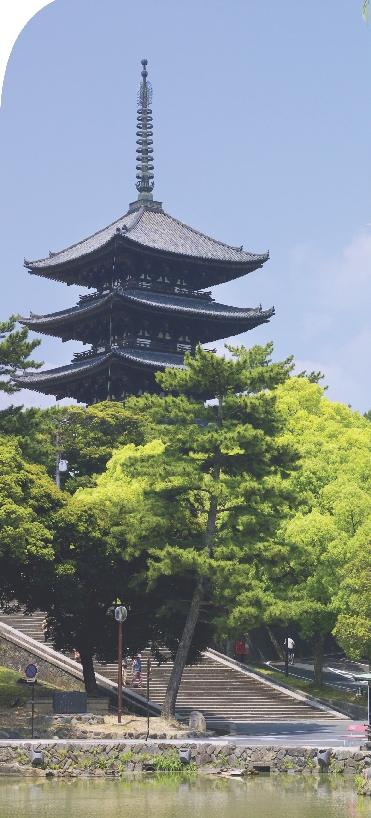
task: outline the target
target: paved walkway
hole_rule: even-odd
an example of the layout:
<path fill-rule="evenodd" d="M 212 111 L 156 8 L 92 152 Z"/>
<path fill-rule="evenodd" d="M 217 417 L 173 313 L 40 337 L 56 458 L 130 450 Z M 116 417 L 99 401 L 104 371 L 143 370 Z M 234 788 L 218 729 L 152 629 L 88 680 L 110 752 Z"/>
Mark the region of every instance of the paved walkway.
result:
<path fill-rule="evenodd" d="M 365 743 L 362 720 L 357 722 L 353 720 L 341 719 L 330 721 L 319 720 L 314 722 L 279 722 L 251 723 L 236 722 L 233 730 L 229 736 L 229 740 L 233 739 L 238 744 L 247 744 L 255 746 L 265 746 L 269 745 L 287 747 L 298 746 L 323 747 L 358 747 Z M 224 735 L 223 740 L 228 738 Z"/>

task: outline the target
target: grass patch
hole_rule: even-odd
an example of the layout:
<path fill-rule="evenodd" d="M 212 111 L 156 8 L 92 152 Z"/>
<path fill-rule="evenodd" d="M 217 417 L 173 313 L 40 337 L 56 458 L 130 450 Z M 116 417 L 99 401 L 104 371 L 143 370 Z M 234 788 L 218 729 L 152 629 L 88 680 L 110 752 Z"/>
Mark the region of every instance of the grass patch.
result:
<path fill-rule="evenodd" d="M 367 698 L 356 696 L 355 693 L 333 687 L 329 685 L 316 686 L 314 683 L 297 678 L 290 675 L 287 678 L 284 674 L 264 666 L 256 666 L 255 669 L 273 681 L 277 681 L 281 683 L 295 691 L 306 693 L 316 698 L 329 699 L 335 700 L 339 702 L 349 703 L 367 707 Z"/>
<path fill-rule="evenodd" d="M 19 684 L 18 680 L 22 677 L 20 673 L 0 666 L 0 707 L 10 707 L 15 700 L 19 698 L 19 704 L 24 704 L 27 700 L 31 699 L 32 693 L 31 684 Z M 58 689 L 56 686 L 46 682 L 37 682 L 35 685 L 35 699 L 47 696 L 51 696 L 54 690 Z"/>

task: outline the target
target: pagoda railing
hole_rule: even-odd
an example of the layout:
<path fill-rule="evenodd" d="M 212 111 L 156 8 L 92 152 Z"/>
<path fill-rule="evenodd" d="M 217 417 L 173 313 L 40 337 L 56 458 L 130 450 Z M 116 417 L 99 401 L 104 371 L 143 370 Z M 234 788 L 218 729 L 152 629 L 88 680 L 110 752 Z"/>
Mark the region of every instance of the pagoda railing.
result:
<path fill-rule="evenodd" d="M 137 281 L 131 278 L 130 280 L 116 285 L 112 287 L 106 287 L 99 291 L 80 296 L 79 301 L 84 303 L 93 301 L 111 293 L 123 291 L 130 289 L 139 289 L 155 293 L 180 296 L 194 298 L 196 297 L 208 301 L 214 301 L 211 295 L 211 291 L 205 292 L 194 290 L 190 290 L 177 286 L 170 288 L 155 284 Z"/>
<path fill-rule="evenodd" d="M 139 339 L 134 338 L 121 342 L 120 344 L 102 345 L 90 350 L 75 353 L 73 357 L 73 364 L 91 358 L 104 353 L 108 354 L 112 351 L 128 348 L 137 349 L 146 349 L 151 351 L 167 353 L 184 353 L 193 349 L 192 344 L 177 342 L 171 346 L 162 344 L 156 340 L 146 339 Z"/>

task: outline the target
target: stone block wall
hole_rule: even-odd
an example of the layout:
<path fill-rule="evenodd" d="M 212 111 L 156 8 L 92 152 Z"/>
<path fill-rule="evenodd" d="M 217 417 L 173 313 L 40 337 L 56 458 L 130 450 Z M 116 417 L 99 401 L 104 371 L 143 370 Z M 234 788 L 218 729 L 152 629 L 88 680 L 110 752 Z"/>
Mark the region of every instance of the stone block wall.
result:
<path fill-rule="evenodd" d="M 17 672 L 23 677 L 25 668 L 29 663 L 35 663 L 38 669 L 38 680 L 50 683 L 56 687 L 68 690 L 73 690 L 84 691 L 84 686 L 83 681 L 71 673 L 51 663 L 47 657 L 44 659 L 34 654 L 26 648 L 18 645 L 7 639 L 1 633 L 0 638 L 0 665 Z"/>
<path fill-rule="evenodd" d="M 225 742 L 216 743 L 184 741 L 97 741 L 12 741 L 0 740 L 0 774 L 35 775 L 64 777 L 89 776 L 121 776 L 128 772 L 141 772 L 158 757 L 177 759 L 180 747 L 188 747 L 191 751 L 191 762 L 194 769 L 211 774 L 232 770 L 243 773 L 268 771 L 293 775 L 299 774 L 314 775 L 322 771 L 318 761 L 318 750 L 314 748 L 296 747 L 252 747 Z M 367 779 L 369 770 L 371 776 L 371 752 L 352 748 L 332 749 L 327 774 L 362 775 Z M 44 753 L 42 767 L 32 767 L 31 760 L 31 750 Z"/>

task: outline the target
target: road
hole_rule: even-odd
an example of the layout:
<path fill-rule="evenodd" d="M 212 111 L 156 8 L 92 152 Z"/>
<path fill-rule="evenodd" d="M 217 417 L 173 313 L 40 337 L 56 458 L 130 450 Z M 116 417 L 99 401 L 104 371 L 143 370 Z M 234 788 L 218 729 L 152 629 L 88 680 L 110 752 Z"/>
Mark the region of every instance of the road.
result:
<path fill-rule="evenodd" d="M 352 673 L 364 673 L 369 672 L 369 666 L 361 663 L 351 662 L 348 660 L 339 658 L 338 656 L 326 656 L 323 672 L 323 683 L 337 688 L 355 692 L 359 687 L 359 683 L 354 680 Z M 308 681 L 313 681 L 314 675 L 314 671 L 313 660 L 300 660 L 295 660 L 294 666 L 289 665 L 289 676 L 304 679 Z M 283 661 L 271 662 L 266 663 L 269 667 L 282 673 L 283 680 L 284 682 L 284 675 L 285 665 Z M 360 703 L 367 707 L 367 700 L 360 697 Z M 367 685 L 363 685 L 363 689 L 367 691 Z"/>
<path fill-rule="evenodd" d="M 326 748 L 359 747 L 365 744 L 364 724 L 362 720 L 357 722 L 345 718 L 324 721 L 319 718 L 316 722 L 299 723 L 295 722 L 235 723 L 230 727 L 229 741 L 233 740 L 237 744 L 247 744 L 251 746 L 270 746 L 293 747 L 301 746 Z M 218 738 L 226 740 L 226 735 Z"/>

